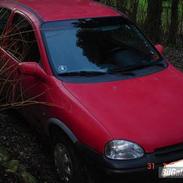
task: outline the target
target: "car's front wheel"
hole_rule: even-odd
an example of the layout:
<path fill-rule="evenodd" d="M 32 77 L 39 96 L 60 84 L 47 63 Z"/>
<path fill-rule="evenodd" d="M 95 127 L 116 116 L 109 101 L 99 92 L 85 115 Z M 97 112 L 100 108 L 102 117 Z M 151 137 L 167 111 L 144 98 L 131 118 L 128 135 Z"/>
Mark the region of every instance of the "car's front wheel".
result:
<path fill-rule="evenodd" d="M 57 136 L 57 138 L 53 141 L 55 141 L 54 146 L 54 159 L 56 170 L 59 176 L 60 180 L 64 183 L 88 183 L 89 179 L 88 172 L 86 172 L 86 169 L 78 154 L 79 153 L 75 150 L 74 145 L 71 141 L 66 138 L 62 136 Z"/>
<path fill-rule="evenodd" d="M 54 159 L 57 172 L 60 178 L 64 183 L 68 183 L 72 182 L 73 172 L 74 172 L 73 167 L 74 166 L 72 161 L 71 159 L 70 152 L 69 154 L 68 150 L 63 144 L 59 143 L 57 144 L 56 144 L 54 152 Z"/>

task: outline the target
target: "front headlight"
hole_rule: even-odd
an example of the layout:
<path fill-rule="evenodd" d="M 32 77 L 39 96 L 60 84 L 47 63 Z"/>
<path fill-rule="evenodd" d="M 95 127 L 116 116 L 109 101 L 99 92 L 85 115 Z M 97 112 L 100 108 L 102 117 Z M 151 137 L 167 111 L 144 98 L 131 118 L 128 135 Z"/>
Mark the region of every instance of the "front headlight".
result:
<path fill-rule="evenodd" d="M 113 140 L 106 145 L 105 150 L 105 156 L 111 159 L 116 160 L 127 160 L 141 158 L 144 154 L 144 150 L 138 145 L 134 143 L 128 141 L 122 140 Z"/>

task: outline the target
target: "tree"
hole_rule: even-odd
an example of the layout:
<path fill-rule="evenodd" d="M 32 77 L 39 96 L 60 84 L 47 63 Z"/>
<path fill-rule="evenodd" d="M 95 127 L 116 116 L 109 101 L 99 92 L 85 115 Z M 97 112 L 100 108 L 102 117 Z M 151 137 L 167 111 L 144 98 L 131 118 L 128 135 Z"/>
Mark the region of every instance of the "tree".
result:
<path fill-rule="evenodd" d="M 146 32 L 152 41 L 157 42 L 159 42 L 161 39 L 161 26 L 162 22 L 161 17 L 163 8 L 162 7 L 163 0 L 148 0 L 147 17 L 146 16 L 145 28 Z"/>
<path fill-rule="evenodd" d="M 116 0 L 116 6 L 118 10 L 124 12 L 122 11 L 126 11 L 126 7 L 125 9 L 127 1 L 125 0 Z"/>
<path fill-rule="evenodd" d="M 130 7 L 130 14 L 133 21 L 136 22 L 137 16 L 138 7 L 139 3 L 139 0 L 131 0 Z"/>
<path fill-rule="evenodd" d="M 172 0 L 171 11 L 171 22 L 170 26 L 168 39 L 168 43 L 175 44 L 176 44 L 176 35 L 178 31 L 178 14 L 179 0 Z"/>

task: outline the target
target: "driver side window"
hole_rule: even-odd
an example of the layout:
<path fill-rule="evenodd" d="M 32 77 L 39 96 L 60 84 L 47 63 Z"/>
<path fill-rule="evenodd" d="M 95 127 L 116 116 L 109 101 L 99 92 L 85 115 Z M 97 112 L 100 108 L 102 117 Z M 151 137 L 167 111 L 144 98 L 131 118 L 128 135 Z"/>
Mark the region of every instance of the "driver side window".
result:
<path fill-rule="evenodd" d="M 12 24 L 9 28 L 6 34 L 7 40 L 6 39 L 5 50 L 6 50 L 14 57 L 20 62 L 33 61 L 40 63 L 40 54 L 34 31 L 34 30 L 29 22 L 23 16 L 19 14 L 15 14 Z"/>
<path fill-rule="evenodd" d="M 3 38 L 4 40 L 3 34 L 7 25 L 8 20 L 11 14 L 11 10 L 4 8 L 0 8 L 0 43 L 1 45 Z"/>

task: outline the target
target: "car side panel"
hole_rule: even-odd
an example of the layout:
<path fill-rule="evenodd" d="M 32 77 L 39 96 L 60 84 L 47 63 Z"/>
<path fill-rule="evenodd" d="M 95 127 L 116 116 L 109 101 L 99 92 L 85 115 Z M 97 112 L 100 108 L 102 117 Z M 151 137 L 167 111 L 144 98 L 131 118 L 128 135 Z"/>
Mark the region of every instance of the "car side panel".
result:
<path fill-rule="evenodd" d="M 106 143 L 112 138 L 108 131 L 99 123 L 95 117 L 90 114 L 82 105 L 79 101 L 74 98 L 64 87 L 61 81 L 60 81 L 53 77 L 51 77 L 50 80 L 50 84 L 46 94 L 44 100 L 47 104 L 48 105 L 40 105 L 39 113 L 45 114 L 41 116 L 42 126 L 44 126 L 45 131 L 49 133 L 49 125 L 50 119 L 54 118 L 61 122 L 63 122 L 65 126 L 69 128 L 79 141 L 79 142 L 89 146 L 93 149 L 98 152 L 103 153 L 105 144 Z"/>

